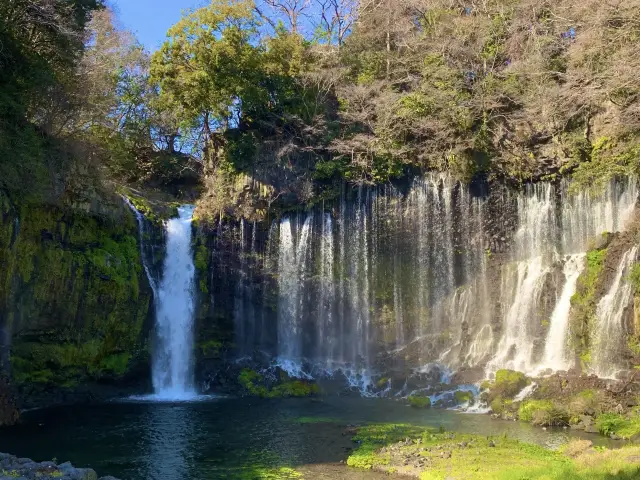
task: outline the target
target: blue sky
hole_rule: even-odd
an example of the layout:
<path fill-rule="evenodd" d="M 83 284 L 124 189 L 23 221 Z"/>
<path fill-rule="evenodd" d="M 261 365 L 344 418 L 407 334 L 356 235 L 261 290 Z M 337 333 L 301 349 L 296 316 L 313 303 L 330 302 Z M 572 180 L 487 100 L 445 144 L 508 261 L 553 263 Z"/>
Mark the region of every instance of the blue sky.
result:
<path fill-rule="evenodd" d="M 201 0 L 109 0 L 110 5 L 114 7 L 123 26 L 134 33 L 140 42 L 150 51 L 157 50 L 165 38 L 167 30 L 181 18 L 181 12 L 186 9 L 196 8 L 208 2 Z"/>

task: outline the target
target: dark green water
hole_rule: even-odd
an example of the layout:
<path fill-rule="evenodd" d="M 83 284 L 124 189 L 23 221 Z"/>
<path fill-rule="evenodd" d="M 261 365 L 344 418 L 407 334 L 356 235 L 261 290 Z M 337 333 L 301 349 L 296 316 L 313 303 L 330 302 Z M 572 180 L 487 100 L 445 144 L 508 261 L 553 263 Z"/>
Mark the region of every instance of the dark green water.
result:
<path fill-rule="evenodd" d="M 494 421 L 487 415 L 463 414 L 439 409 L 425 410 L 412 409 L 399 402 L 374 399 L 332 397 L 322 399 L 298 399 L 266 400 L 225 398 L 182 404 L 139 403 L 113 403 L 91 406 L 79 406 L 33 411 L 26 414 L 21 425 L 14 428 L 0 430 L 0 451 L 28 457 L 41 461 L 55 458 L 60 462 L 69 460 L 75 465 L 94 468 L 101 475 L 113 475 L 126 480 L 188 480 L 277 478 L 267 475 L 274 469 L 289 467 L 300 469 L 307 474 L 304 478 L 349 479 L 376 479 L 384 477 L 372 473 L 352 471 L 340 465 L 353 445 L 348 435 L 343 435 L 346 425 L 369 422 L 409 423 L 488 435 L 506 435 L 555 448 L 576 434 L 565 430 L 546 431 L 517 422 Z M 599 437 L 587 435 L 588 439 L 605 441 Z M 333 421 L 317 423 L 318 418 Z"/>

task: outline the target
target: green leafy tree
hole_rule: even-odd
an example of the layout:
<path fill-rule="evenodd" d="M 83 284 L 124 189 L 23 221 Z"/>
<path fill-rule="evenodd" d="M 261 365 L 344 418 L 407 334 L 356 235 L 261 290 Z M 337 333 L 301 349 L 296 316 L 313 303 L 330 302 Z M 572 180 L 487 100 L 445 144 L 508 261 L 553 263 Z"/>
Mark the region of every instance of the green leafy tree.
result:
<path fill-rule="evenodd" d="M 194 127 L 201 126 L 206 140 L 216 146 L 215 135 L 232 126 L 240 126 L 251 122 L 251 115 L 269 102 L 261 73 L 261 48 L 258 41 L 258 23 L 255 17 L 253 2 L 245 0 L 215 0 L 211 4 L 188 15 L 169 30 L 168 39 L 152 58 L 151 71 L 152 77 L 158 82 L 163 103 L 168 108 L 177 108 L 184 114 L 184 123 Z"/>

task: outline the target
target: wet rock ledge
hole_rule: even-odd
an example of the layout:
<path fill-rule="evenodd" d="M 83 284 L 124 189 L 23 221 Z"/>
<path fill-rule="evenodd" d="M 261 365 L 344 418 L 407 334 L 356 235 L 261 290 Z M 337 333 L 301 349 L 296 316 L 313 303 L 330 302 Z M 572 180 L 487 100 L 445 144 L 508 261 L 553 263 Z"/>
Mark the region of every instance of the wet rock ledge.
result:
<path fill-rule="evenodd" d="M 59 465 L 51 461 L 45 461 L 39 463 L 27 458 L 20 458 L 7 454 L 0 453 L 0 480 L 32 480 L 32 479 L 45 480 L 119 480 L 110 476 L 98 478 L 97 474 L 93 469 L 76 468 L 69 462 L 63 463 Z"/>

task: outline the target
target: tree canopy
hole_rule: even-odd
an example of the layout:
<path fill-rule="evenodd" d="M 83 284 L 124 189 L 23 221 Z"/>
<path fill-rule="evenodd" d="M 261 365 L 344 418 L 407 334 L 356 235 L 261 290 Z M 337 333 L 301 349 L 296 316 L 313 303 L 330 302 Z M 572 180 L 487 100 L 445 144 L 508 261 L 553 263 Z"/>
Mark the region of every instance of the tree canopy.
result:
<path fill-rule="evenodd" d="M 0 142 L 4 188 L 13 188 L 21 174 L 9 158 L 18 158 L 37 179 L 61 168 L 69 179 L 85 161 L 96 165 L 89 169 L 114 183 L 149 182 L 160 187 L 204 169 L 205 197 L 220 198 L 214 191 L 233 192 L 211 211 L 239 211 L 238 178 L 251 178 L 248 202 L 269 204 L 277 198 L 308 202 L 334 195 L 341 182 L 380 183 L 425 169 L 447 170 L 464 181 L 483 174 L 516 183 L 568 174 L 580 185 L 598 189 L 614 176 L 638 172 L 640 148 L 640 88 L 635 76 L 640 66 L 640 0 L 623 1 L 499 0 L 212 0 L 206 6 L 186 13 L 169 31 L 161 50 L 149 55 L 99 0 L 17 0 L 0 4 L 0 63 L 0 128 L 6 133 Z M 68 153 L 61 157 L 77 160 L 53 166 L 47 158 L 54 144 Z"/>

